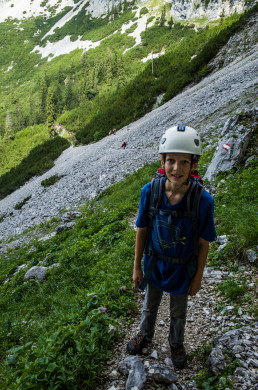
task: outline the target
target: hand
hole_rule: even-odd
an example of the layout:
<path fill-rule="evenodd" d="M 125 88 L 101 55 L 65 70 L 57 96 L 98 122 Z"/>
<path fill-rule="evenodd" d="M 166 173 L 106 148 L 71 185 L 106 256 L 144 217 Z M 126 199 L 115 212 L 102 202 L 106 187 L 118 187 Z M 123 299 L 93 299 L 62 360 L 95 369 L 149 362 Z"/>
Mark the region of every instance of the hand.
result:
<path fill-rule="evenodd" d="M 142 269 L 134 269 L 133 275 L 133 279 L 134 285 L 135 290 L 139 288 L 139 284 L 140 285 L 143 278 L 143 274 Z"/>
<path fill-rule="evenodd" d="M 201 288 L 201 278 L 197 276 L 194 276 L 189 285 L 188 292 L 189 295 L 192 296 L 196 295 L 197 293 Z"/>

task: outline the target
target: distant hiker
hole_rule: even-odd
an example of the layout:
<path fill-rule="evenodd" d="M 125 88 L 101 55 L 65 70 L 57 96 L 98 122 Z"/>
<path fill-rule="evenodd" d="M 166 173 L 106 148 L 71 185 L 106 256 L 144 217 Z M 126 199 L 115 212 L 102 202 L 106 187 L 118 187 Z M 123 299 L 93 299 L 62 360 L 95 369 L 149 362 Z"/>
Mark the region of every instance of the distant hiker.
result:
<path fill-rule="evenodd" d="M 176 368 L 184 368 L 187 363 L 186 352 L 183 344 L 187 309 L 188 294 L 194 297 L 200 289 L 203 273 L 209 248 L 209 242 L 216 240 L 216 234 L 213 217 L 214 201 L 211 195 L 198 183 L 191 178 L 191 168 L 196 168 L 202 151 L 200 137 L 196 130 L 188 126 L 180 125 L 169 128 L 161 138 L 159 149 L 161 156 L 161 165 L 166 175 L 157 176 L 149 183 L 144 186 L 141 192 L 138 217 L 136 223 L 137 228 L 133 277 L 134 287 L 146 291 L 142 312 L 139 332 L 127 345 L 127 351 L 131 354 L 140 354 L 154 336 L 155 323 L 159 305 L 164 291 L 170 294 L 170 323 L 169 340 L 172 362 Z M 141 260 L 144 253 L 143 274 Z"/>
<path fill-rule="evenodd" d="M 122 143 L 122 147 L 125 151 L 125 149 L 127 145 L 127 140 Z"/>
<path fill-rule="evenodd" d="M 116 129 L 113 129 L 113 135 L 116 135 Z"/>

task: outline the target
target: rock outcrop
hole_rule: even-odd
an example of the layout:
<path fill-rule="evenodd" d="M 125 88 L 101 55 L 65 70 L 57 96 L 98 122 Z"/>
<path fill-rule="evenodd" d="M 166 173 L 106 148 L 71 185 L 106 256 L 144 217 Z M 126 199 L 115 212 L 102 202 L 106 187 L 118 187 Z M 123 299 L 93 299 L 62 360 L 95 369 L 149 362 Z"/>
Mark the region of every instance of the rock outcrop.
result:
<path fill-rule="evenodd" d="M 210 165 L 209 166 L 204 177 L 206 179 L 213 181 L 218 174 L 222 172 L 227 172 L 238 167 L 244 156 L 249 142 L 254 130 L 257 126 L 258 110 L 257 108 L 251 112 L 247 112 L 243 115 L 231 117 L 227 120 L 221 133 L 221 137 L 219 141 L 214 155 Z M 240 118 L 242 121 L 247 119 L 250 123 L 250 127 L 245 126 L 239 122 Z"/>
<path fill-rule="evenodd" d="M 171 12 L 171 16 L 179 20 L 194 20 L 202 18 L 209 20 L 215 20 L 221 17 L 225 17 L 229 16 L 235 12 L 240 13 L 244 12 L 247 8 L 257 3 L 254 1 L 234 0 L 235 1 L 229 0 L 175 0 L 172 3 Z"/>

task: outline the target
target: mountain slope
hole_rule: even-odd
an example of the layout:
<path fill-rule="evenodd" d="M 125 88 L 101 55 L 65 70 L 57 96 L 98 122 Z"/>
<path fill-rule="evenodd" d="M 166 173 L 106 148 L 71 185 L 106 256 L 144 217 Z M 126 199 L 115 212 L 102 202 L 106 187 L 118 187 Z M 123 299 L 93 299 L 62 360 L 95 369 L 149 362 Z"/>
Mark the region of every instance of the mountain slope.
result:
<path fill-rule="evenodd" d="M 146 115 L 141 119 L 122 129 L 114 136 L 108 136 L 94 144 L 75 148 L 71 147 L 62 154 L 52 169 L 42 176 L 34 179 L 4 199 L 0 203 L 0 215 L 4 218 L 0 226 L 0 238 L 5 238 L 12 233 L 20 233 L 29 227 L 46 220 L 57 214 L 59 210 L 73 205 L 85 197 L 91 198 L 115 181 L 122 181 L 124 174 L 130 173 L 147 163 L 157 159 L 158 140 L 166 128 L 175 123 L 186 123 L 198 128 L 205 140 L 210 139 L 211 145 L 219 134 L 229 114 L 246 108 L 251 109 L 255 104 L 254 98 L 257 85 L 258 53 L 252 52 L 245 54 L 244 58 L 238 57 L 226 67 L 205 78 L 198 84 L 186 90 L 159 108 Z M 41 181 L 54 175 L 64 176 L 54 185 L 46 189 L 41 185 Z M 20 210 L 14 210 L 14 206 L 31 195 L 31 199 Z M 124 139 L 128 139 L 128 148 L 124 151 L 120 148 Z"/>

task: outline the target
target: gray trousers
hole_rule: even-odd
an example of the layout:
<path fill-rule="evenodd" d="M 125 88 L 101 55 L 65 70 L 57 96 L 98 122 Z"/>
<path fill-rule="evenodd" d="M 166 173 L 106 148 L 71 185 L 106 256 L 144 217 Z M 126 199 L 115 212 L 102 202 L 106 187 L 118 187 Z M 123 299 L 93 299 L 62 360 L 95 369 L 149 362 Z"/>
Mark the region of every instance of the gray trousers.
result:
<path fill-rule="evenodd" d="M 169 342 L 171 347 L 175 348 L 180 346 L 183 344 L 186 319 L 187 307 L 188 294 L 178 295 L 170 294 L 170 321 Z M 150 340 L 153 338 L 158 309 L 160 304 L 163 293 L 163 291 L 159 289 L 152 284 L 148 283 L 147 287 L 143 306 L 142 311 L 140 329 L 143 334 Z"/>

